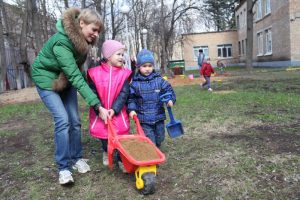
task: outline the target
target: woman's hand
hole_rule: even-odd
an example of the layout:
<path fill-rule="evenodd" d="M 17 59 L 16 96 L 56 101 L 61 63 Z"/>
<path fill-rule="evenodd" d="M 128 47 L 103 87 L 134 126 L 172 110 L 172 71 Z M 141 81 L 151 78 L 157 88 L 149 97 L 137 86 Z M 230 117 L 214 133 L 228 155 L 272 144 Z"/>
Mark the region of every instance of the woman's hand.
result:
<path fill-rule="evenodd" d="M 172 107 L 173 105 L 173 103 L 170 99 L 167 104 L 168 107 Z"/>
<path fill-rule="evenodd" d="M 133 116 L 138 114 L 134 111 L 131 111 L 129 114 L 129 115 L 133 120 Z"/>
<path fill-rule="evenodd" d="M 109 119 L 112 119 L 113 115 L 114 117 L 115 111 L 113 109 L 109 109 L 108 111 L 108 115 Z"/>
<path fill-rule="evenodd" d="M 109 111 L 106 109 L 100 106 L 99 109 L 99 115 L 101 119 L 105 122 L 106 125 L 107 123 L 107 119 L 109 116 Z"/>

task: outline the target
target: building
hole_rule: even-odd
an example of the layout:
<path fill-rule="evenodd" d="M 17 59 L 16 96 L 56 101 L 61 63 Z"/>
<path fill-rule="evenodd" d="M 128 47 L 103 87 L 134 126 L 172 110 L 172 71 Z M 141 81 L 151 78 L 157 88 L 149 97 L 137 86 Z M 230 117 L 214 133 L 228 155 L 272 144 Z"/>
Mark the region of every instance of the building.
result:
<path fill-rule="evenodd" d="M 300 0 L 257 0 L 253 10 L 254 15 L 253 28 L 253 65 L 264 67 L 277 67 L 300 66 Z M 188 69 L 197 68 L 197 50 L 201 48 L 205 54 L 211 57 L 213 65 L 216 61 L 221 59 L 229 65 L 244 65 L 246 60 L 247 50 L 247 0 L 241 0 L 235 10 L 237 30 L 220 32 L 195 33 L 182 35 L 182 44 L 183 58 Z"/>
<path fill-rule="evenodd" d="M 199 54 L 199 49 L 202 49 L 207 59 L 208 56 L 211 60 L 212 65 L 216 65 L 217 61 L 220 60 L 225 63 L 230 64 L 234 64 L 233 63 L 237 64 L 239 60 L 238 53 L 238 36 L 236 30 L 227 30 L 229 31 L 217 32 L 208 32 L 200 33 L 182 34 L 182 54 L 185 61 L 186 70 L 198 69 L 197 62 L 197 58 Z"/>
<path fill-rule="evenodd" d="M 300 66 L 300 0 L 258 0 L 253 9 L 254 13 L 253 36 L 253 56 L 254 66 L 270 66 L 277 67 Z M 246 30 L 247 4 L 246 0 L 242 0 L 236 8 L 236 14 L 239 50 L 240 62 L 245 62 L 246 54 L 246 48 L 247 41 Z"/>

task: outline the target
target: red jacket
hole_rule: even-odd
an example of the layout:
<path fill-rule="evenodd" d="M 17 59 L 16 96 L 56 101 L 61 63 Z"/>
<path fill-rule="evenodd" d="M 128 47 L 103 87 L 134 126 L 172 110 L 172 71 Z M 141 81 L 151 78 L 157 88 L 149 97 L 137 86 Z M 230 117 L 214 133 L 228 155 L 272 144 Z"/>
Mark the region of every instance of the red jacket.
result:
<path fill-rule="evenodd" d="M 130 76 L 131 72 L 129 69 L 117 67 L 112 67 L 105 63 L 102 63 L 100 66 L 88 69 L 88 76 L 95 84 L 97 92 L 101 100 L 102 106 L 107 109 L 111 108 L 113 103 L 117 97 L 120 92 L 125 81 Z M 93 109 L 91 107 L 89 114 L 90 119 L 89 126 L 90 134 L 94 137 L 103 139 L 107 139 L 108 133 L 107 126 L 101 118 L 97 116 Z M 126 111 L 126 106 L 124 106 L 120 113 L 112 118 L 112 122 L 115 128 L 116 132 L 120 135 L 124 134 L 128 134 L 130 126 L 129 121 L 128 115 Z"/>
<path fill-rule="evenodd" d="M 202 67 L 201 68 L 201 72 L 200 73 L 204 76 L 211 76 L 212 73 L 214 73 L 214 70 L 211 64 L 209 63 L 203 63 Z"/>

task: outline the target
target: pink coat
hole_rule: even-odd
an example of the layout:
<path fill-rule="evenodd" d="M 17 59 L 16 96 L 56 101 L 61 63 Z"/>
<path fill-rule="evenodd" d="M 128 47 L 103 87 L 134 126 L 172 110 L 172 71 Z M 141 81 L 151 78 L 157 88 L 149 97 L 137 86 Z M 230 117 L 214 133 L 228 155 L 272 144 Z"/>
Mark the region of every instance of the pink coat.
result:
<path fill-rule="evenodd" d="M 131 72 L 129 69 L 122 68 L 118 67 L 112 67 L 105 63 L 102 63 L 100 66 L 92 68 L 88 70 L 88 78 L 93 81 L 96 87 L 97 92 L 103 107 L 107 109 L 110 109 L 113 103 L 118 96 L 121 90 L 126 79 L 130 76 Z M 108 131 L 107 126 L 102 119 L 98 116 L 96 114 L 92 108 L 90 108 L 89 117 L 90 122 L 89 123 L 89 128 L 91 136 L 103 139 L 107 139 L 108 135 Z M 120 135 L 124 134 L 128 134 L 130 126 L 128 115 L 126 111 L 126 106 L 124 106 L 119 114 L 113 117 L 112 122 L 116 130 L 116 133 Z"/>

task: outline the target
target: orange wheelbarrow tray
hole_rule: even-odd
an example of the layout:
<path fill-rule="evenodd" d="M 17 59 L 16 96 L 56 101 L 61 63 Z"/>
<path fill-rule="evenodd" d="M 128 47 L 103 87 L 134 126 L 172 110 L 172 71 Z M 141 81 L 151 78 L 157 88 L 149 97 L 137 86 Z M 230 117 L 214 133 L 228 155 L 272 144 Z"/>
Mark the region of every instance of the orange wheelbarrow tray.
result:
<path fill-rule="evenodd" d="M 136 134 L 126 135 L 117 135 L 110 120 L 108 120 L 108 155 L 109 167 L 113 170 L 113 155 L 115 150 L 118 150 L 126 172 L 131 173 L 135 173 L 136 179 L 136 187 L 144 194 L 150 194 L 155 192 L 155 186 L 156 178 L 155 180 L 156 172 L 156 165 L 163 163 L 165 160 L 165 155 L 154 145 L 150 139 L 146 137 L 138 119 L 135 115 L 134 119 L 136 127 Z M 148 147 L 152 148 L 151 150 L 157 154 L 155 159 L 145 160 L 137 160 L 122 146 L 122 142 L 127 141 L 131 141 L 129 140 L 133 140 L 136 142 L 145 143 Z"/>

